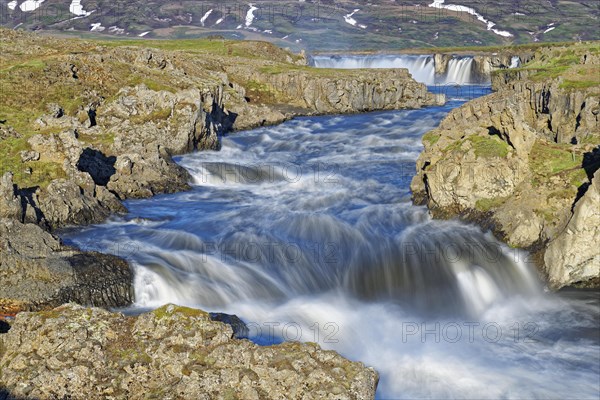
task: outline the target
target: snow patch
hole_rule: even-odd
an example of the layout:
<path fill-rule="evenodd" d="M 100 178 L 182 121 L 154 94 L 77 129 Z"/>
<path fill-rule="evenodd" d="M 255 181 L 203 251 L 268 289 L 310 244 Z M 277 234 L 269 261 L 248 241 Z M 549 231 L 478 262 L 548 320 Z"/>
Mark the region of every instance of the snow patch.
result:
<path fill-rule="evenodd" d="M 222 21 L 223 23 L 224 18 L 219 18 L 215 23 L 215 25 L 217 25 L 221 23 Z"/>
<path fill-rule="evenodd" d="M 144 32 L 138 35 L 139 37 L 143 37 L 150 33 L 152 31 L 146 31 L 148 32 Z"/>
<path fill-rule="evenodd" d="M 122 28 L 118 28 L 117 26 L 110 26 L 108 29 L 108 31 L 111 33 L 118 34 L 122 34 L 126 31 Z"/>
<path fill-rule="evenodd" d="M 268 34 L 272 34 L 274 32 L 271 30 L 264 30 L 263 32 Z"/>
<path fill-rule="evenodd" d="M 353 12 L 344 16 L 345 22 L 353 26 L 356 26 L 357 22 L 354 18 L 352 18 L 354 14 L 361 10 L 359 9 L 354 9 Z"/>
<path fill-rule="evenodd" d="M 203 27 L 205 24 L 205 22 L 209 16 L 210 16 L 213 11 L 211 8 L 209 11 L 204 14 L 204 16 L 200 19 L 200 23 L 202 24 Z"/>
<path fill-rule="evenodd" d="M 69 11 L 73 14 L 82 17 L 86 17 L 90 15 L 91 13 L 84 10 L 82 5 L 81 4 L 81 0 L 72 0 L 72 1 L 69 7 Z"/>
<path fill-rule="evenodd" d="M 29 12 L 34 11 L 41 6 L 41 4 L 46 0 L 27 0 L 21 4 L 20 7 L 21 11 L 25 12 Z"/>
<path fill-rule="evenodd" d="M 14 0 L 10 2 L 7 5 L 7 7 L 11 10 L 15 10 L 15 7 L 16 9 L 18 3 L 16 3 L 18 2 Z"/>
<path fill-rule="evenodd" d="M 543 32 L 543 33 L 547 33 L 557 28 L 553 26 L 551 27 L 550 27 Z"/>
<path fill-rule="evenodd" d="M 255 17 L 254 16 L 254 11 L 258 10 L 258 8 L 253 6 L 253 5 L 254 4 L 250 3 L 248 4 L 250 8 L 247 13 L 246 17 L 245 24 L 246 27 L 250 27 L 252 24 Z"/>
<path fill-rule="evenodd" d="M 93 31 L 97 31 L 100 32 L 105 30 L 106 28 L 101 25 L 101 23 L 94 23 L 90 25 L 91 27 L 90 31 L 95 32 Z"/>
<path fill-rule="evenodd" d="M 446 0 L 433 0 L 433 3 L 427 5 L 432 8 L 443 9 L 447 9 L 453 11 L 460 12 L 464 12 L 474 16 L 480 21 L 487 25 L 487 30 L 492 32 L 500 36 L 507 37 L 512 37 L 513 35 L 509 32 L 496 29 L 492 28 L 497 25 L 493 22 L 487 20 L 483 16 L 473 9 L 462 5 L 444 4 Z"/>

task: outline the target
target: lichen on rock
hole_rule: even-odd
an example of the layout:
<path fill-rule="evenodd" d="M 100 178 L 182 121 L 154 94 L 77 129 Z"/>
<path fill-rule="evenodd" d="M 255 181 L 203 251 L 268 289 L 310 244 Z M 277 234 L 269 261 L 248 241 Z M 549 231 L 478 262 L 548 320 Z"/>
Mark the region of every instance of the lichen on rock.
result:
<path fill-rule="evenodd" d="M 11 396 L 33 398 L 69 398 L 78 399 L 124 398 L 138 399 L 152 397 L 181 399 L 201 399 L 224 398 L 251 399 L 373 399 L 379 377 L 376 372 L 360 363 L 347 360 L 334 352 L 320 349 L 316 344 L 291 342 L 278 345 L 261 347 L 247 340 L 235 339 L 232 328 L 224 323 L 211 320 L 210 315 L 204 311 L 171 305 L 134 317 L 130 317 L 100 309 L 68 304 L 50 311 L 18 314 L 9 332 L 0 337 L 0 377 Z"/>

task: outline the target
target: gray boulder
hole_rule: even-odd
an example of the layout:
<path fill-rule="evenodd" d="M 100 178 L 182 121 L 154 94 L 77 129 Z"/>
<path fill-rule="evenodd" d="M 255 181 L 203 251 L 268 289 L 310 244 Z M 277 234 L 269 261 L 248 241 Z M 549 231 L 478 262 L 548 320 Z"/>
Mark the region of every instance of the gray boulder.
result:
<path fill-rule="evenodd" d="M 118 257 L 92 252 L 83 252 L 62 244 L 59 239 L 34 224 L 25 224 L 9 219 L 0 219 L 0 313 L 49 308 L 71 301 L 83 304 L 107 307 L 116 307 L 129 305 L 133 301 L 132 272 L 127 263 Z"/>
<path fill-rule="evenodd" d="M 245 340 L 234 339 L 231 326 L 210 319 L 209 314 L 204 311 L 168 305 L 136 317 L 128 317 L 96 308 L 86 309 L 72 303 L 50 311 L 18 314 L 10 331 L 1 337 L 0 364 L 3 382 L 11 397 L 95 399 L 118 398 L 138 399 L 153 398 L 206 400 L 219 398 L 262 399 L 373 399 L 378 381 L 378 373 L 360 363 L 348 361 L 335 352 L 320 349 L 318 345 L 294 342 L 262 347 Z"/>

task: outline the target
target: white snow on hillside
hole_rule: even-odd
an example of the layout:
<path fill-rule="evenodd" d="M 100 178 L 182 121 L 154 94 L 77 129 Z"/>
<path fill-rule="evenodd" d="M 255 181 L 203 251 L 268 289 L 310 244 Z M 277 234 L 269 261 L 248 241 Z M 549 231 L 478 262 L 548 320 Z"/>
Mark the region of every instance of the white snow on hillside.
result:
<path fill-rule="evenodd" d="M 443 9 L 447 9 L 453 11 L 460 12 L 464 12 L 474 16 L 480 21 L 486 24 L 488 30 L 500 36 L 507 37 L 512 37 L 513 35 L 509 32 L 496 29 L 492 28 L 497 24 L 486 19 L 480 14 L 473 9 L 465 6 L 459 5 L 450 4 L 446 5 L 444 0 L 433 0 L 433 2 L 427 6 L 434 8 Z"/>
<path fill-rule="evenodd" d="M 90 31 L 95 32 L 93 31 L 97 31 L 100 32 L 105 30 L 106 28 L 101 25 L 101 23 L 94 23 L 90 25 L 91 27 Z"/>
<path fill-rule="evenodd" d="M 138 35 L 139 37 L 143 37 L 150 33 L 152 31 L 146 31 L 148 32 L 144 32 Z"/>
<path fill-rule="evenodd" d="M 221 23 L 222 21 L 223 23 L 224 18 L 219 18 L 215 23 L 215 25 L 217 25 Z"/>
<path fill-rule="evenodd" d="M 352 13 L 349 14 L 344 16 L 345 22 L 353 26 L 355 26 L 357 25 L 357 21 L 353 18 L 352 18 L 354 14 L 361 10 L 359 9 L 354 9 Z"/>
<path fill-rule="evenodd" d="M 543 33 L 547 33 L 557 28 L 553 26 L 551 27 L 550 27 L 543 32 Z"/>
<path fill-rule="evenodd" d="M 205 22 L 209 16 L 210 16 L 213 11 L 211 8 L 209 11 L 204 14 L 204 16 L 200 19 L 200 23 L 202 24 L 203 27 L 205 24 Z"/>
<path fill-rule="evenodd" d="M 10 2 L 7 5 L 7 7 L 11 10 L 15 10 L 15 7 L 16 9 L 18 3 L 16 2 L 18 1 L 14 0 Z"/>
<path fill-rule="evenodd" d="M 46 0 L 27 0 L 21 4 L 20 7 L 21 11 L 25 12 L 29 12 L 34 11 L 41 6 L 41 4 Z"/>
<path fill-rule="evenodd" d="M 70 3 L 69 11 L 73 14 L 79 16 L 88 16 L 92 13 L 84 10 L 82 5 L 81 4 L 81 0 L 72 0 L 71 5 Z"/>
<path fill-rule="evenodd" d="M 247 13 L 246 17 L 245 24 L 246 27 L 250 27 L 252 25 L 254 18 L 254 11 L 258 10 L 258 8 L 253 6 L 253 4 L 251 3 L 249 3 L 250 8 Z"/>

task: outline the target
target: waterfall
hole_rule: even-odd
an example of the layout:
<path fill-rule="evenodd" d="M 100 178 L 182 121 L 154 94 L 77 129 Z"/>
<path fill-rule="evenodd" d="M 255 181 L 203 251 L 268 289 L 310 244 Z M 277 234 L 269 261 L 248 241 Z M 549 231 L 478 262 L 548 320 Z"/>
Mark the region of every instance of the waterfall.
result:
<path fill-rule="evenodd" d="M 435 63 L 433 57 L 428 55 L 421 55 L 417 56 L 407 55 L 379 55 L 375 56 L 313 56 L 314 67 L 321 68 L 353 69 L 366 68 L 375 68 L 379 69 L 392 68 L 404 68 L 408 69 L 414 79 L 422 83 L 431 84 L 435 84 Z"/>
<path fill-rule="evenodd" d="M 514 68 L 520 68 L 521 66 L 521 61 L 519 56 L 513 56 L 511 59 L 511 63 L 509 67 L 509 68 L 513 69 Z"/>
<path fill-rule="evenodd" d="M 474 77 L 473 70 L 474 61 L 473 57 L 454 57 L 449 61 L 447 71 L 445 75 L 435 75 L 436 66 L 434 57 L 430 55 L 393 55 L 341 56 L 334 55 L 332 56 L 314 56 L 311 63 L 318 68 L 333 68 L 346 69 L 369 68 L 404 68 L 408 69 L 413 78 L 419 82 L 431 85 L 441 84 L 464 85 L 477 83 Z"/>
<path fill-rule="evenodd" d="M 446 75 L 443 83 L 448 84 L 456 84 L 460 85 L 469 84 L 473 83 L 473 57 L 462 57 L 460 58 L 453 58 L 449 61 Z"/>

